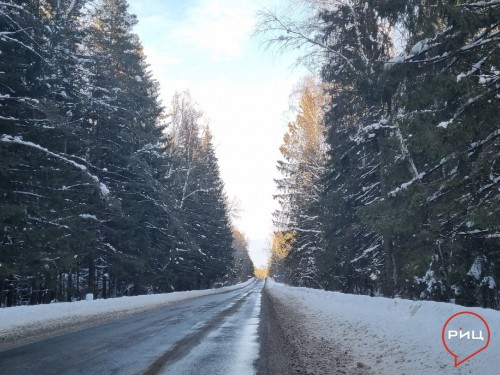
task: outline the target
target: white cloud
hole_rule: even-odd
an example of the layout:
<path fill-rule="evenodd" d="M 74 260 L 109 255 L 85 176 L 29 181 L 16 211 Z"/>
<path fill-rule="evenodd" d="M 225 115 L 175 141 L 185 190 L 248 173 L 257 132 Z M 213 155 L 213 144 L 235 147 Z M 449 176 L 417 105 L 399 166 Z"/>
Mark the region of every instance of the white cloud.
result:
<path fill-rule="evenodd" d="M 251 1 L 217 0 L 201 0 L 196 6 L 190 9 L 188 19 L 184 23 L 185 26 L 180 27 L 176 33 L 182 39 L 193 47 L 199 48 L 210 51 L 210 57 L 215 60 L 225 60 L 240 56 L 242 52 L 244 44 L 250 36 L 254 27 L 254 23 L 255 3 Z"/>
<path fill-rule="evenodd" d="M 148 63 L 158 68 L 170 65 L 180 64 L 184 61 L 181 59 L 176 57 L 170 56 L 166 53 L 164 51 L 146 46 L 144 50 L 146 54 Z"/>

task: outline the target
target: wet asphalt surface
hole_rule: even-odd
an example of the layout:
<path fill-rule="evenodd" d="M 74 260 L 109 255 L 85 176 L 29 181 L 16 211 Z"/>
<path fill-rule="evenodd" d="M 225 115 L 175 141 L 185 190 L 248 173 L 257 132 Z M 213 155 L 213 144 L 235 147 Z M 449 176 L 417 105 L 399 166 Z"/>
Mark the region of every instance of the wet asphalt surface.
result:
<path fill-rule="evenodd" d="M 0 374 L 34 374 L 38 375 L 55 374 L 139 374 L 145 375 L 162 374 L 205 374 L 244 375 L 257 373 L 255 365 L 259 355 L 259 321 L 261 306 L 261 293 L 264 283 L 261 279 L 239 290 L 201 297 L 103 324 L 0 352 Z"/>

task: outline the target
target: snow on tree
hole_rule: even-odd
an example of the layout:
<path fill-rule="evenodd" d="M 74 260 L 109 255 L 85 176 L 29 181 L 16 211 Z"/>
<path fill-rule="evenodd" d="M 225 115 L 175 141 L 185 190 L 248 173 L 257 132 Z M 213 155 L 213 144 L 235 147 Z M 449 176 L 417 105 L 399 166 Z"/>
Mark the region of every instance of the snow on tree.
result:
<path fill-rule="evenodd" d="M 319 285 L 319 277 L 316 259 L 323 250 L 323 244 L 322 231 L 320 219 L 320 205 L 321 179 L 324 172 L 326 161 L 326 147 L 321 106 L 326 101 L 321 88 L 313 79 L 309 78 L 304 80 L 299 89 L 299 97 L 298 113 L 295 121 L 289 124 L 280 151 L 284 159 L 278 162 L 278 169 L 283 177 L 277 180 L 278 193 L 276 197 L 281 207 L 275 214 L 275 225 L 279 232 L 294 233 L 294 241 L 284 260 L 285 265 L 290 271 L 289 277 L 293 283 L 300 285 Z"/>
<path fill-rule="evenodd" d="M 269 32 L 269 43 L 282 48 L 304 47 L 305 59 L 314 59 L 333 102 L 324 115 L 329 153 L 321 198 L 322 212 L 321 220 L 325 241 L 325 250 L 318 263 L 323 267 L 320 280 L 326 288 L 351 292 L 450 301 L 468 305 L 498 308 L 498 244 L 500 219 L 498 205 L 499 145 L 498 141 L 499 57 L 498 51 L 500 8 L 497 2 L 439 2 L 436 6 L 420 0 L 406 1 L 305 0 L 299 2 L 308 8 L 307 16 L 299 21 L 267 11 L 262 13 L 258 31 Z M 470 271 L 480 258 L 482 274 L 479 279 Z"/>

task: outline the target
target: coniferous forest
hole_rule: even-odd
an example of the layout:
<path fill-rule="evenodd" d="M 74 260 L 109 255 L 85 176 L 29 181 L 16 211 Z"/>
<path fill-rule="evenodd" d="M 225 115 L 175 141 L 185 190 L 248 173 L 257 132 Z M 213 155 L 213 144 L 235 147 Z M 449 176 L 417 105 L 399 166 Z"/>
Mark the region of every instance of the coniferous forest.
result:
<path fill-rule="evenodd" d="M 132 30 L 137 21 L 129 12 L 126 0 L 5 0 L 0 2 L 0 304 L 6 306 L 77 300 L 90 293 L 99 298 L 212 287 L 215 282 L 230 283 L 246 280 L 253 272 L 244 235 L 232 227 L 229 207 L 220 175 L 211 133 L 189 92 L 176 93 L 166 111 L 159 99 L 159 88 L 148 67 L 140 41 Z"/>
<path fill-rule="evenodd" d="M 290 123 L 281 150 L 283 158 L 277 165 L 282 177 L 277 180 L 279 209 L 275 214 L 276 229 L 272 245 L 271 274 L 283 277 L 292 284 L 360 294 L 453 302 L 464 305 L 499 308 L 500 250 L 500 7 L 499 1 L 345 0 L 306 0 L 297 2 L 308 8 L 307 18 L 295 19 L 274 11 L 262 11 L 257 32 L 266 34 L 269 46 L 281 51 L 301 49 L 300 61 L 317 73 L 312 81 L 301 86 L 296 119 Z"/>
<path fill-rule="evenodd" d="M 270 272 L 292 284 L 360 294 L 453 302 L 469 306 L 499 308 L 500 252 L 500 7 L 499 1 L 449 0 L 298 0 L 292 3 L 308 9 L 298 19 L 276 11 L 262 10 L 256 34 L 266 34 L 268 45 L 280 51 L 299 50 L 302 54 L 298 62 L 310 68 L 313 76 L 301 82 L 296 93 L 296 117 L 289 125 L 280 150 L 283 158 L 278 162 L 276 229 L 272 242 Z M 0 306 L 75 300 L 90 292 L 101 298 L 125 295 L 208 288 L 219 282 L 243 281 L 253 272 L 244 234 L 233 227 L 211 135 L 203 114 L 187 91 L 175 94 L 166 107 L 159 100 L 159 88 L 150 71 L 139 38 L 131 31 L 138 20 L 128 12 L 126 0 L 3 0 L 0 6 Z"/>

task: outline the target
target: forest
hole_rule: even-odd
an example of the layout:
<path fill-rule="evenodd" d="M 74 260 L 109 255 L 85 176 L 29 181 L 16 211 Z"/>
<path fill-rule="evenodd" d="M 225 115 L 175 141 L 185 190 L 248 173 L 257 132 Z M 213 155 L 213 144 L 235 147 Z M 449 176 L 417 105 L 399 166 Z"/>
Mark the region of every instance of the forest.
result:
<path fill-rule="evenodd" d="M 256 32 L 266 35 L 267 46 L 277 52 L 300 50 L 299 63 L 309 67 L 312 75 L 298 86 L 296 117 L 289 125 L 280 149 L 282 157 L 278 163 L 277 196 L 279 207 L 274 216 L 275 226 L 270 263 L 270 274 L 291 284 L 357 294 L 450 302 L 499 309 L 500 251 L 500 1 L 442 0 L 302 0 L 293 3 L 306 9 L 299 18 L 282 11 L 262 10 Z"/>
<path fill-rule="evenodd" d="M 226 196 L 208 122 L 188 92 L 176 93 L 166 109 L 159 98 L 159 87 L 148 66 L 141 42 L 132 30 L 138 19 L 129 12 L 126 0 L 44 0 L 28 1 L 0 0 L 0 222 L 0 307 L 77 300 L 91 292 L 96 298 L 210 288 L 216 283 L 230 284 L 246 280 L 253 272 L 246 236 L 232 225 L 230 203 Z"/>

